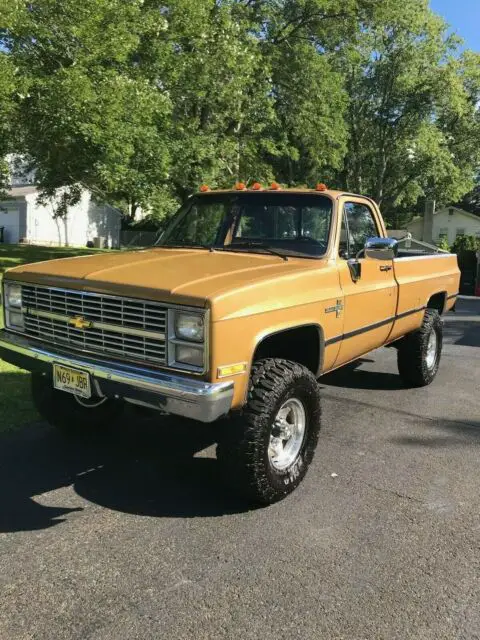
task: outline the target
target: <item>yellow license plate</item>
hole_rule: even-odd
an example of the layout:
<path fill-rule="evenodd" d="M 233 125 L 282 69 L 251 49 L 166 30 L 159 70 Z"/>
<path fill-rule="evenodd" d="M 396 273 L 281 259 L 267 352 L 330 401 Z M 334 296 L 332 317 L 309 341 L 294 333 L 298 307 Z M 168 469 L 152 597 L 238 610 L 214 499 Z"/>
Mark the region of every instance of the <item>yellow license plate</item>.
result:
<path fill-rule="evenodd" d="M 53 366 L 53 384 L 54 388 L 63 391 L 86 398 L 91 398 L 91 393 L 90 378 L 89 373 L 55 364 Z"/>

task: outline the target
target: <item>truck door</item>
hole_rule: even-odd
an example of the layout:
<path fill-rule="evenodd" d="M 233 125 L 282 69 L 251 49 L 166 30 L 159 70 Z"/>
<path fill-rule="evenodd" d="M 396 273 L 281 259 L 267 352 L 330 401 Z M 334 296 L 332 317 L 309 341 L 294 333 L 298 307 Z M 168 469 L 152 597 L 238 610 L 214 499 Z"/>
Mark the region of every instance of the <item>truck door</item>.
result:
<path fill-rule="evenodd" d="M 383 236 L 384 232 L 381 223 L 373 209 L 367 202 L 353 198 L 343 202 L 341 227 L 338 262 L 340 282 L 345 297 L 344 308 L 344 326 L 341 344 L 336 364 L 345 363 L 378 347 L 386 342 L 393 325 L 397 302 L 397 287 L 395 279 L 392 260 L 379 260 L 369 259 L 359 256 L 358 277 L 357 281 L 349 266 L 348 260 L 361 252 L 368 238 Z"/>

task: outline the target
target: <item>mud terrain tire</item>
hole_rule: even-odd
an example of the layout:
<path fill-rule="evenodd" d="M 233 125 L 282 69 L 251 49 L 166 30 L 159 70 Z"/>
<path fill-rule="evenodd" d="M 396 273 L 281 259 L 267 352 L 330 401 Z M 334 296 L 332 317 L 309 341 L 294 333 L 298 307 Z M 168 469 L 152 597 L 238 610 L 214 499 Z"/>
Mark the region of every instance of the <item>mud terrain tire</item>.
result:
<path fill-rule="evenodd" d="M 295 490 L 302 481 L 313 458 L 321 425 L 320 389 L 314 375 L 305 367 L 289 360 L 268 358 L 256 361 L 252 368 L 247 403 L 242 412 L 223 425 L 223 432 L 217 448 L 217 456 L 227 480 L 253 504 L 266 505 L 279 501 Z"/>
<path fill-rule="evenodd" d="M 398 368 L 400 375 L 407 386 L 420 387 L 429 385 L 434 379 L 438 371 L 441 355 L 443 339 L 443 325 L 438 311 L 431 309 L 427 309 L 420 329 L 405 336 L 398 344 Z"/>

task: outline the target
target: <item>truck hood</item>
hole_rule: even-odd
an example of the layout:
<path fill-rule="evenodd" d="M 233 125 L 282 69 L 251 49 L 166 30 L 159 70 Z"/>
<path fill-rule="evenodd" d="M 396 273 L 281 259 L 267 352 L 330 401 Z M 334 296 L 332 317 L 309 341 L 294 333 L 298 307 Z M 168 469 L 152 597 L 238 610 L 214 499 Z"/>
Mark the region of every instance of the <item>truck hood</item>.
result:
<path fill-rule="evenodd" d="M 230 313 L 242 306 L 246 311 L 249 306 L 248 290 L 256 289 L 261 284 L 261 297 L 264 304 L 270 297 L 278 299 L 279 279 L 296 280 L 301 272 L 318 272 L 318 266 L 326 261 L 314 259 L 291 258 L 287 261 L 269 254 L 211 252 L 201 249 L 172 249 L 152 248 L 147 250 L 76 257 L 24 265 L 8 271 L 7 278 L 48 286 L 82 290 L 197 306 L 213 305 L 214 301 L 229 300 L 228 308 Z M 242 299 L 241 305 L 238 300 L 232 305 L 233 297 Z"/>

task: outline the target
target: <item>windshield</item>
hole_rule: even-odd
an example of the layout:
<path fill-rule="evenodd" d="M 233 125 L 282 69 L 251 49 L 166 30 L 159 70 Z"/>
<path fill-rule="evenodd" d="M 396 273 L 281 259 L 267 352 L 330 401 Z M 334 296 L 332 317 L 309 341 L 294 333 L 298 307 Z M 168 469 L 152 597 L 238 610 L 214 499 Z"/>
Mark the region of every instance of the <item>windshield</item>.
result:
<path fill-rule="evenodd" d="M 198 195 L 191 198 L 179 212 L 176 218 L 157 243 L 158 246 L 171 247 L 183 246 L 212 248 L 233 251 L 255 251 L 262 252 L 272 248 L 285 255 L 297 255 L 301 257 L 318 257 L 324 255 L 327 249 L 332 213 L 332 202 L 328 197 L 319 195 L 281 192 L 269 193 L 247 192 L 235 194 L 218 194 Z"/>

